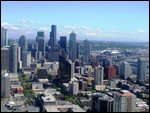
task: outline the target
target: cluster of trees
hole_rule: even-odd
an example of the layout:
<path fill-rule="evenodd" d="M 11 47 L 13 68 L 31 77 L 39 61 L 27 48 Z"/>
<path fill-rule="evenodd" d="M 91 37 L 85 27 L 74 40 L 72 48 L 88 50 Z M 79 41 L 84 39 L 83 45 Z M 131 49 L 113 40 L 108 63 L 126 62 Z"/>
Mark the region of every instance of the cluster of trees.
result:
<path fill-rule="evenodd" d="M 25 104 L 27 104 L 31 105 L 32 104 L 30 100 L 30 98 L 34 98 L 35 96 L 35 94 L 32 89 L 31 83 L 29 82 L 29 78 L 27 78 L 25 74 L 23 74 L 19 76 L 19 79 L 21 83 L 21 85 L 23 88 L 25 97 L 27 97 L 27 101 L 26 99 Z"/>

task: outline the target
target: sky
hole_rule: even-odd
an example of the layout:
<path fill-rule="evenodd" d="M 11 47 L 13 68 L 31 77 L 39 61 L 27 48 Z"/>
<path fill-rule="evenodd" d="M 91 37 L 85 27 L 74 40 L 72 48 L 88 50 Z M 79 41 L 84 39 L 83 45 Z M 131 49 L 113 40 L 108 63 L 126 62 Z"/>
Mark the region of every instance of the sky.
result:
<path fill-rule="evenodd" d="M 90 1 L 1 1 L 1 26 L 7 28 L 8 34 L 8 38 L 18 38 L 22 35 L 25 35 L 29 39 L 35 39 L 36 35 L 37 35 L 37 31 L 44 31 L 45 35 L 48 40 L 49 36 L 49 33 L 51 29 L 51 25 L 57 25 L 57 40 L 61 35 L 69 37 L 69 33 L 73 31 L 77 34 L 77 40 L 85 40 L 83 39 L 106 41 L 121 41 L 149 42 L 149 5 L 148 1 L 119 1 Z"/>

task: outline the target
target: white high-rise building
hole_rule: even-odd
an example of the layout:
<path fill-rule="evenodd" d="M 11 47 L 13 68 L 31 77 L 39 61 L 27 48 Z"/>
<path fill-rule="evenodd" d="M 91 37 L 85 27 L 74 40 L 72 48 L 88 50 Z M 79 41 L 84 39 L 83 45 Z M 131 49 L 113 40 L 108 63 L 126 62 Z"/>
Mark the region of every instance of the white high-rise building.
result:
<path fill-rule="evenodd" d="M 70 83 L 70 92 L 75 95 L 77 95 L 79 92 L 79 83 L 74 81 Z"/>
<path fill-rule="evenodd" d="M 23 51 L 22 54 L 23 58 L 22 56 L 22 67 L 29 67 L 31 63 L 31 52 L 27 51 Z"/>
<path fill-rule="evenodd" d="M 126 90 L 122 90 L 119 92 L 115 92 L 114 95 L 114 107 L 113 108 L 114 112 L 135 112 L 136 110 L 136 96 L 130 92 Z"/>
<path fill-rule="evenodd" d="M 5 73 L 5 74 L 1 76 L 1 97 L 5 97 L 3 98 L 8 97 L 10 96 L 10 79 L 8 73 Z"/>
<path fill-rule="evenodd" d="M 75 69 L 75 63 L 73 62 L 71 62 L 71 77 L 73 77 L 75 71 L 74 67 Z"/>

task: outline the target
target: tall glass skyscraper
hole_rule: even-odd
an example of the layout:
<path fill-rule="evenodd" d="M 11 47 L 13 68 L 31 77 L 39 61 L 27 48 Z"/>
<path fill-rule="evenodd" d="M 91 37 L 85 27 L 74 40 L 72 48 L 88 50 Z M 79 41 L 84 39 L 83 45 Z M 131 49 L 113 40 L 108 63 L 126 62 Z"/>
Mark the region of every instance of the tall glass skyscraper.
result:
<path fill-rule="evenodd" d="M 86 39 L 84 41 L 84 56 L 89 56 L 90 55 L 90 51 L 91 49 L 89 41 Z"/>
<path fill-rule="evenodd" d="M 61 36 L 60 39 L 60 47 L 64 49 L 66 52 L 67 41 L 67 37 L 65 36 Z"/>
<path fill-rule="evenodd" d="M 27 40 L 25 36 L 23 35 L 21 35 L 19 39 L 19 46 L 21 47 L 21 51 L 26 51 L 27 49 Z"/>
<path fill-rule="evenodd" d="M 130 64 L 126 62 L 123 62 L 120 66 L 120 75 L 122 79 L 126 79 L 131 76 L 132 72 Z"/>
<path fill-rule="evenodd" d="M 95 70 L 94 75 L 95 81 L 95 85 L 103 85 L 103 81 L 104 73 L 104 68 L 102 67 L 97 67 Z"/>
<path fill-rule="evenodd" d="M 23 58 L 22 53 L 23 51 L 27 51 L 27 40 L 25 36 L 23 35 L 21 35 L 19 39 L 19 45 L 21 48 L 21 52 L 20 50 L 21 56 L 20 55 L 21 58 L 21 62 L 22 60 L 22 56 Z"/>
<path fill-rule="evenodd" d="M 9 61 L 10 65 L 9 63 L 9 69 L 11 73 L 17 73 L 17 62 L 18 58 L 17 54 L 18 50 L 18 46 L 14 44 L 10 46 L 10 50 L 9 54 L 10 52 L 9 57 Z"/>
<path fill-rule="evenodd" d="M 148 71 L 148 65 L 149 61 L 148 60 L 143 58 L 139 58 L 137 64 L 138 65 L 137 70 L 137 80 L 141 81 L 145 81 L 147 79 Z"/>
<path fill-rule="evenodd" d="M 89 40 L 85 39 L 84 42 L 84 47 L 83 54 L 84 64 L 89 64 L 90 63 L 89 61 L 90 57 L 89 59 L 90 55 L 91 48 Z"/>
<path fill-rule="evenodd" d="M 36 42 L 38 43 L 38 51 L 42 52 L 42 56 L 45 56 L 45 39 L 44 32 L 42 31 L 38 31 L 40 32 L 37 32 Z"/>
<path fill-rule="evenodd" d="M 49 46 L 53 46 L 52 47 L 57 45 L 57 29 L 56 25 L 53 25 L 51 26 L 50 39 L 48 43 Z"/>
<path fill-rule="evenodd" d="M 77 55 L 76 54 L 77 50 L 76 52 L 76 35 L 73 31 L 72 33 L 70 33 L 69 47 L 69 60 L 70 58 L 73 62 L 75 60 Z"/>
<path fill-rule="evenodd" d="M 6 30 L 3 26 L 1 29 L 1 47 L 8 45 L 7 44 L 7 28 Z"/>
<path fill-rule="evenodd" d="M 5 70 L 9 71 L 9 47 L 8 49 L 6 45 L 5 47 L 2 47 L 1 50 L 1 70 Z"/>

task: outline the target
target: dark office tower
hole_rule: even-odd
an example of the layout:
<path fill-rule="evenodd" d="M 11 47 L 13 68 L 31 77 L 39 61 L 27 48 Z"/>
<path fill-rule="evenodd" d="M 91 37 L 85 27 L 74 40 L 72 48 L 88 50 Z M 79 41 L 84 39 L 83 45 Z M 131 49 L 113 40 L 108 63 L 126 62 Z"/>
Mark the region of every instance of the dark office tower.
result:
<path fill-rule="evenodd" d="M 106 57 L 103 61 L 103 66 L 106 67 L 112 65 L 112 60 L 107 58 Z"/>
<path fill-rule="evenodd" d="M 105 71 L 104 69 L 105 75 L 105 79 L 109 79 L 108 80 L 115 78 L 116 74 L 116 68 L 113 66 L 109 66 L 105 67 Z"/>
<path fill-rule="evenodd" d="M 65 36 L 61 36 L 60 39 L 60 47 L 65 50 L 66 53 L 67 40 L 67 37 Z"/>
<path fill-rule="evenodd" d="M 59 59 L 60 49 L 58 48 L 50 48 L 48 52 L 48 56 L 47 60 L 51 62 L 58 61 L 59 61 Z"/>
<path fill-rule="evenodd" d="M 1 47 L 8 45 L 7 44 L 7 37 L 6 39 L 7 35 L 7 28 L 6 30 L 3 26 L 1 29 Z"/>
<path fill-rule="evenodd" d="M 137 64 L 137 80 L 141 81 L 145 81 L 148 77 L 149 76 L 148 72 L 149 68 L 148 70 L 149 65 L 148 67 L 149 63 L 149 60 L 148 59 L 140 58 L 139 58 Z"/>
<path fill-rule="evenodd" d="M 90 58 L 90 52 L 91 48 L 90 43 L 87 39 L 85 40 L 84 41 L 84 45 L 83 58 L 84 64 L 90 64 L 89 60 Z"/>
<path fill-rule="evenodd" d="M 17 62 L 18 58 L 17 54 L 18 50 L 18 46 L 14 44 L 15 45 L 11 45 L 10 47 L 9 56 L 9 60 L 10 64 L 9 65 L 9 69 L 11 73 L 17 73 Z"/>
<path fill-rule="evenodd" d="M 90 43 L 86 38 L 84 41 L 84 54 L 85 56 L 89 56 L 90 54 L 91 49 L 90 44 Z"/>
<path fill-rule="evenodd" d="M 113 112 L 113 108 L 114 100 L 113 98 L 105 94 L 101 93 L 93 93 L 92 95 L 91 104 L 91 108 L 94 112 L 96 110 L 98 112 Z"/>
<path fill-rule="evenodd" d="M 45 39 L 44 32 L 40 31 L 38 32 L 37 33 L 36 41 L 38 44 L 38 51 L 43 53 L 42 54 L 43 58 L 45 55 Z"/>
<path fill-rule="evenodd" d="M 77 52 L 76 56 L 77 54 L 76 58 L 79 58 L 80 52 L 80 44 L 81 43 L 77 42 L 77 47 L 76 45 L 77 49 L 77 50 L 76 54 Z"/>
<path fill-rule="evenodd" d="M 27 49 L 27 40 L 25 36 L 23 35 L 21 35 L 19 39 L 19 45 L 21 48 L 21 52 L 24 51 L 28 50 Z"/>
<path fill-rule="evenodd" d="M 71 33 L 70 34 L 69 47 L 69 60 L 70 58 L 73 62 L 76 58 L 76 34 L 73 32 Z"/>
<path fill-rule="evenodd" d="M 27 51 L 27 40 L 25 36 L 23 35 L 21 35 L 19 39 L 19 45 L 21 48 L 21 56 L 20 57 L 22 62 L 22 56 L 23 58 L 22 53 L 23 51 Z"/>
<path fill-rule="evenodd" d="M 17 44 L 16 40 L 14 39 L 8 39 L 8 46 L 15 44 Z"/>
<path fill-rule="evenodd" d="M 32 48 L 31 51 L 31 57 L 33 57 L 36 61 L 37 57 L 37 50 L 34 48 Z"/>
<path fill-rule="evenodd" d="M 56 40 L 57 34 L 57 30 L 56 25 L 52 25 L 51 28 L 50 37 L 50 41 L 49 39 L 48 45 L 52 47 L 57 45 L 57 38 Z"/>
<path fill-rule="evenodd" d="M 1 50 L 1 70 L 5 70 L 9 71 L 9 48 L 5 47 L 2 47 Z"/>
<path fill-rule="evenodd" d="M 63 56 L 59 56 L 59 76 L 60 82 L 64 83 L 68 83 L 71 79 L 71 63 L 64 58 Z"/>

